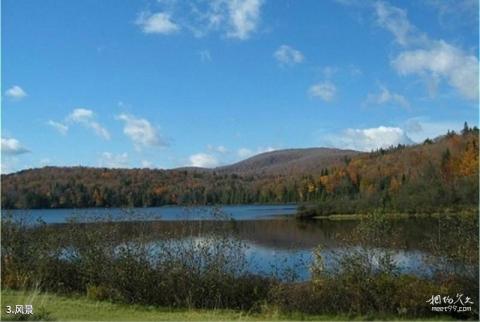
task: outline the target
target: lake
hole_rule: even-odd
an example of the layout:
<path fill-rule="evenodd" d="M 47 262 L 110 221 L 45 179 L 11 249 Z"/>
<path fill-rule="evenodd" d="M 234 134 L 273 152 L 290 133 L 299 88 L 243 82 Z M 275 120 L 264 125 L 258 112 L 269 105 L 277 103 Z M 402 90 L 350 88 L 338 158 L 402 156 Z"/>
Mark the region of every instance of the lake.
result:
<path fill-rule="evenodd" d="M 206 207 L 188 207 L 170 206 L 154 208 L 136 208 L 127 210 L 118 208 L 100 209 L 55 209 L 33 210 L 11 210 L 3 212 L 3 216 L 10 214 L 16 218 L 23 218 L 34 224 L 39 219 L 50 225 L 54 225 L 59 229 L 73 217 L 79 222 L 87 224 L 97 220 L 122 222 L 126 227 L 140 223 L 148 224 L 152 243 L 163 238 L 166 233 L 173 232 L 178 241 L 191 240 L 202 241 L 203 236 L 216 230 L 234 226 L 235 235 L 231 237 L 241 240 L 246 246 L 245 252 L 248 262 L 248 267 L 252 272 L 269 274 L 273 271 L 293 271 L 301 281 L 309 278 L 309 265 L 312 260 L 312 250 L 321 244 L 323 257 L 327 269 L 335 269 L 334 254 L 346 251 L 341 241 L 351 234 L 358 222 L 354 220 L 333 221 L 329 220 L 299 221 L 292 218 L 297 209 L 297 205 L 240 205 L 242 206 Z M 401 247 L 387 250 L 393 251 L 393 256 L 400 268 L 401 272 L 422 275 L 430 273 L 430 267 L 424 257 L 428 252 L 425 241 L 434 233 L 439 219 L 427 218 L 410 218 L 394 220 L 394 225 L 398 228 Z M 380 253 L 386 249 L 371 249 L 375 252 Z"/>

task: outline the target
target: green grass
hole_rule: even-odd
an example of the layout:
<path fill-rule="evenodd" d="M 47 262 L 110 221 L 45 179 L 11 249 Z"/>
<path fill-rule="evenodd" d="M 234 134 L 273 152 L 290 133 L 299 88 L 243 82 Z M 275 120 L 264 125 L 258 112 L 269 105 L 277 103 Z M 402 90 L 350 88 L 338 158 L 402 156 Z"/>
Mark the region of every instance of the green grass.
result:
<path fill-rule="evenodd" d="M 250 314 L 246 312 L 226 310 L 174 309 L 148 306 L 117 304 L 104 301 L 94 301 L 81 296 L 62 296 L 34 291 L 17 291 L 6 289 L 1 291 L 2 314 L 1 321 L 19 320 L 20 316 L 10 315 L 5 314 L 5 306 L 10 305 L 14 307 L 18 304 L 32 304 L 35 316 L 30 316 L 30 320 L 84 321 L 266 321 L 281 320 L 334 321 L 369 320 L 398 320 L 398 317 L 375 317 L 371 316 L 355 317 L 343 315 L 323 315 L 319 316 L 305 315 L 299 313 L 287 315 L 281 314 L 274 310 L 266 309 L 264 313 L 258 314 Z"/>
<path fill-rule="evenodd" d="M 8 305 L 15 307 L 16 304 L 32 304 L 34 313 L 41 310 L 43 315 L 52 320 L 71 321 L 222 321 L 243 320 L 248 321 L 263 320 L 296 319 L 323 320 L 345 320 L 346 317 L 343 318 L 331 316 L 281 316 L 275 312 L 259 314 L 249 314 L 245 312 L 226 310 L 171 309 L 148 306 L 118 304 L 102 301 L 94 301 L 81 296 L 69 297 L 31 291 L 26 292 L 9 290 L 2 290 L 2 321 L 12 320 L 13 317 L 5 314 L 5 306 Z"/>

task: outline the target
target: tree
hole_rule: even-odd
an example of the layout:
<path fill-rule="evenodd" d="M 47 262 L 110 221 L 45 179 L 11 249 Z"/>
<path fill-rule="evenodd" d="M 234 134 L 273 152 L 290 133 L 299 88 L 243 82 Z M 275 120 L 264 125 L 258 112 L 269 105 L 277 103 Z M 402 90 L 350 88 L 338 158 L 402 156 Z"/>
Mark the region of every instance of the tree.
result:
<path fill-rule="evenodd" d="M 468 124 L 465 120 L 464 125 L 464 126 L 461 132 L 464 136 L 468 134 L 470 131 L 469 126 L 468 128 Z"/>

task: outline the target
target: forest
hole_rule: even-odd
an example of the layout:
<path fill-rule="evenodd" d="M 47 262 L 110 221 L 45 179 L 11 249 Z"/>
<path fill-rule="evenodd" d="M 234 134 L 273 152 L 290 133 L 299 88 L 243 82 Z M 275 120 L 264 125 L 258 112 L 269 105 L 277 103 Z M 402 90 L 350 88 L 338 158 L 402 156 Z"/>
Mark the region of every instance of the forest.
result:
<path fill-rule="evenodd" d="M 26 170 L 2 176 L 2 209 L 64 208 L 111 207 L 150 207 L 166 205 L 199 205 L 267 203 L 298 203 L 316 207 L 315 214 L 360 213 L 376 209 L 404 212 L 432 212 L 448 209 L 453 211 L 476 207 L 478 199 L 478 153 L 478 128 L 466 125 L 460 133 L 451 131 L 434 139 L 427 139 L 423 143 L 410 146 L 400 145 L 367 153 L 360 153 L 343 157 L 342 162 L 306 173 L 238 173 L 197 168 L 164 170 L 150 169 L 117 169 L 78 167 L 48 167 Z"/>

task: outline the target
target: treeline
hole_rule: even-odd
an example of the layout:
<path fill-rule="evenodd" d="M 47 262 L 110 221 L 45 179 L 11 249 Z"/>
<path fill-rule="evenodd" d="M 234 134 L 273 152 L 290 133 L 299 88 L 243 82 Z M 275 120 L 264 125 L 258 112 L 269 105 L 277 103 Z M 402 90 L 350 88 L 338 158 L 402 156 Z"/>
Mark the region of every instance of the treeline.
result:
<path fill-rule="evenodd" d="M 221 174 L 201 171 L 181 170 L 117 169 L 104 169 L 80 167 L 67 168 L 45 167 L 46 168 L 23 171 L 13 175 L 2 177 L 2 207 L 7 209 L 22 208 L 67 208 L 106 207 L 149 207 L 167 205 L 199 205 L 265 203 L 278 202 L 297 202 L 302 200 L 299 196 L 299 187 L 295 184 L 287 185 L 285 177 L 240 176 L 236 174 Z M 281 189 L 276 189 L 277 184 Z"/>
<path fill-rule="evenodd" d="M 344 158 L 343 164 L 325 168 L 317 173 L 313 172 L 309 175 L 281 174 L 264 174 L 243 175 L 203 170 L 112 169 L 79 167 L 45 167 L 2 176 L 2 208 L 10 209 L 21 208 L 75 208 L 98 207 L 149 207 L 167 205 L 245 204 L 252 203 L 319 203 L 320 213 L 345 213 L 362 212 L 378 208 L 407 212 L 425 211 L 429 212 L 441 208 L 454 208 L 476 206 L 478 199 L 478 128 L 466 125 L 461 133 L 449 132 L 443 136 L 415 146 L 398 146 Z"/>
<path fill-rule="evenodd" d="M 478 189 L 479 166 L 478 127 L 470 128 L 466 124 L 460 135 L 450 130 L 446 135 L 433 140 L 428 139 L 422 144 L 411 147 L 401 145 L 357 156 L 348 161 L 345 166 L 329 169 L 309 183 L 309 191 L 315 192 L 315 206 L 305 207 L 301 215 L 308 216 L 335 214 L 366 213 L 374 209 L 380 209 L 393 212 L 413 213 L 420 212 L 429 213 L 448 210 L 456 211 L 478 207 Z"/>

